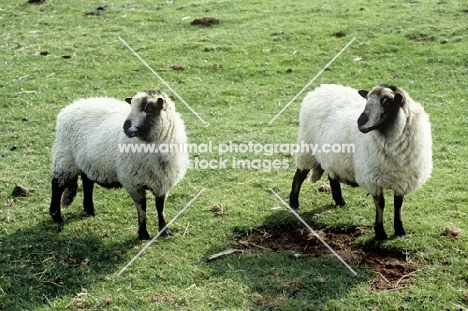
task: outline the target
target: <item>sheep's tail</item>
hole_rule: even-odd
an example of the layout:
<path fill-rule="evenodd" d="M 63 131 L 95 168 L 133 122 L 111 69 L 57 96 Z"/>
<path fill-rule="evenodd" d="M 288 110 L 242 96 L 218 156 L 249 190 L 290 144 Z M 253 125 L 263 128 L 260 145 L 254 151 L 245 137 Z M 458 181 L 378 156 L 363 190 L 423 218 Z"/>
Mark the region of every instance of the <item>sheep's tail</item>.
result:
<path fill-rule="evenodd" d="M 64 191 L 61 198 L 61 206 L 65 208 L 69 207 L 72 203 L 77 194 L 78 185 L 77 182 L 77 178 L 70 183 Z"/>

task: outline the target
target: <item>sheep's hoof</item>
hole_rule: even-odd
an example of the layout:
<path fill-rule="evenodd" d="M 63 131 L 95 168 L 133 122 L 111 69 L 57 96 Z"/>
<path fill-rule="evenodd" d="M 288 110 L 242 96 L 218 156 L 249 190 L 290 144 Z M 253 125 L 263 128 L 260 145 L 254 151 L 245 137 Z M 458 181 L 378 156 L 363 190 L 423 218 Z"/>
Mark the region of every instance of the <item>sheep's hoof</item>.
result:
<path fill-rule="evenodd" d="M 406 234 L 404 230 L 402 231 L 404 232 L 399 232 L 395 231 L 394 236 L 397 237 L 401 237 L 405 238 L 406 236 Z"/>
<path fill-rule="evenodd" d="M 379 241 L 387 240 L 388 238 L 387 234 L 384 232 L 377 233 L 376 231 L 375 240 L 381 240 Z"/>
<path fill-rule="evenodd" d="M 64 221 L 60 213 L 50 213 L 50 214 L 52 218 L 55 223 L 63 223 Z"/>
<path fill-rule="evenodd" d="M 93 217 L 99 214 L 98 213 L 98 212 L 94 210 L 90 211 L 84 211 L 86 212 L 88 216 L 93 216 Z"/>
<path fill-rule="evenodd" d="M 296 210 L 300 208 L 299 203 L 300 202 L 296 201 L 290 200 L 289 205 L 291 208 L 296 209 Z"/>
<path fill-rule="evenodd" d="M 150 238 L 150 236 L 148 232 L 146 230 L 145 232 L 141 232 L 137 233 L 139 234 L 139 239 L 142 240 L 149 240 Z"/>
<path fill-rule="evenodd" d="M 172 236 L 172 233 L 167 227 L 161 234 L 162 237 L 171 236 Z"/>
<path fill-rule="evenodd" d="M 406 233 L 404 228 L 402 224 L 400 223 L 399 225 L 398 223 L 394 225 L 394 229 L 395 231 L 394 235 L 397 236 L 406 236 Z"/>
<path fill-rule="evenodd" d="M 346 203 L 344 199 L 342 198 L 338 198 L 340 199 L 333 200 L 335 201 L 335 205 L 341 207 L 345 205 L 346 205 Z"/>

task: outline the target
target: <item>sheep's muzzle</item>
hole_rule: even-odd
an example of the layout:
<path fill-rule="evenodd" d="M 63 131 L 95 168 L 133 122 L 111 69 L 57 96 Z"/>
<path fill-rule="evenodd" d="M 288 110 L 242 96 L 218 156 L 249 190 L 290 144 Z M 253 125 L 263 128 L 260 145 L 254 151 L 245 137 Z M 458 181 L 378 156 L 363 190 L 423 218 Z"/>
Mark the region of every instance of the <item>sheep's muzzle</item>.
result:
<path fill-rule="evenodd" d="M 132 127 L 132 123 L 131 121 L 127 119 L 124 123 L 123 128 L 124 132 L 127 136 L 127 137 L 131 138 L 137 136 L 138 136 L 138 128 L 134 127 Z"/>

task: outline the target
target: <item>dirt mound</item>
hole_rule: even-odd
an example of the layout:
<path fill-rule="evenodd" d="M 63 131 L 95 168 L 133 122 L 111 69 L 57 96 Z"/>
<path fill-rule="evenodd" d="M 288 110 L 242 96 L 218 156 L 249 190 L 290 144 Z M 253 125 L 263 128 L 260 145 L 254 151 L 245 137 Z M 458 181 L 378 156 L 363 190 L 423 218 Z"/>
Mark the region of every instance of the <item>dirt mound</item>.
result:
<path fill-rule="evenodd" d="M 317 234 L 331 246 L 346 262 L 367 267 L 376 272 L 376 278 L 371 281 L 372 288 L 376 290 L 383 290 L 392 289 L 403 286 L 411 282 L 416 272 L 415 267 L 406 260 L 406 255 L 400 251 L 392 251 L 379 249 L 363 250 L 352 244 L 355 238 L 365 233 L 367 229 L 361 228 L 352 228 L 345 230 L 330 229 L 324 230 L 318 230 Z M 237 240 L 238 248 L 245 250 L 258 250 L 270 252 L 276 252 L 291 251 L 302 257 L 318 257 L 331 255 L 329 250 L 307 229 L 287 228 L 263 228 L 249 233 Z"/>

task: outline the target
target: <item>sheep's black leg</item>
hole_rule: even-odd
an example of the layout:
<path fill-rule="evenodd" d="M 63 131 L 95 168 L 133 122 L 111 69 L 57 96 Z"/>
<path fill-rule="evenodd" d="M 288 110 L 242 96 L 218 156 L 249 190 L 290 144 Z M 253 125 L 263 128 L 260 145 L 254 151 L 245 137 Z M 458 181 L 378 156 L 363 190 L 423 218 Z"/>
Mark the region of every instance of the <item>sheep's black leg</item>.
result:
<path fill-rule="evenodd" d="M 374 226 L 375 234 L 375 239 L 378 240 L 384 240 L 388 238 L 388 237 L 384 229 L 383 220 L 383 213 L 385 205 L 385 201 L 384 198 L 383 193 L 379 194 L 381 195 L 373 196 L 374 202 L 376 209 L 376 218 Z"/>
<path fill-rule="evenodd" d="M 141 200 L 137 203 L 136 203 L 138 215 L 138 231 L 139 239 L 142 240 L 146 240 L 150 239 L 150 236 L 147 230 L 146 225 L 146 197 L 143 197 L 145 198 Z"/>
<path fill-rule="evenodd" d="M 89 215 L 95 216 L 97 213 L 94 208 L 93 199 L 93 192 L 94 182 L 87 177 L 83 172 L 81 175 L 83 187 L 83 193 L 84 197 L 83 202 L 84 211 Z"/>
<path fill-rule="evenodd" d="M 50 209 L 49 207 L 49 212 L 54 222 L 61 223 L 63 223 L 63 219 L 61 215 L 61 197 L 67 185 L 65 182 L 62 186 L 59 181 L 55 176 L 52 180 L 51 185 L 52 191 Z"/>
<path fill-rule="evenodd" d="M 310 171 L 310 169 L 306 169 L 302 170 L 298 168 L 297 169 L 294 176 L 292 184 L 292 187 L 289 198 L 289 204 L 291 208 L 298 209 L 299 207 L 299 194 L 301 187 L 302 184 L 307 177 L 307 176 Z"/>
<path fill-rule="evenodd" d="M 166 224 L 163 211 L 166 197 L 165 195 L 161 195 L 163 196 L 156 197 L 155 200 L 156 207 L 158 215 L 158 226 L 160 232 L 166 225 Z M 166 228 L 161 234 L 161 236 L 167 236 L 172 235 L 172 232 L 168 229 L 170 228 Z"/>
<path fill-rule="evenodd" d="M 344 198 L 343 200 L 342 193 L 340 183 L 339 181 L 328 176 L 328 177 L 330 184 L 330 188 L 331 186 L 333 200 L 334 200 L 336 205 L 340 206 L 344 206 L 346 204 Z"/>
<path fill-rule="evenodd" d="M 139 239 L 142 240 L 146 240 L 150 239 L 149 233 L 148 233 L 146 225 L 146 195 L 144 190 L 142 189 L 137 190 L 137 191 L 129 193 L 133 200 L 136 208 L 137 209 L 138 219 L 138 231 Z"/>
<path fill-rule="evenodd" d="M 406 234 L 405 230 L 402 223 L 401 210 L 403 202 L 403 196 L 396 196 L 395 194 L 394 199 L 394 224 L 395 236 L 405 236 Z"/>

